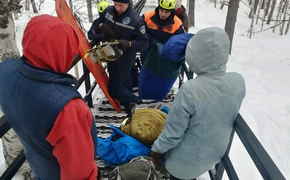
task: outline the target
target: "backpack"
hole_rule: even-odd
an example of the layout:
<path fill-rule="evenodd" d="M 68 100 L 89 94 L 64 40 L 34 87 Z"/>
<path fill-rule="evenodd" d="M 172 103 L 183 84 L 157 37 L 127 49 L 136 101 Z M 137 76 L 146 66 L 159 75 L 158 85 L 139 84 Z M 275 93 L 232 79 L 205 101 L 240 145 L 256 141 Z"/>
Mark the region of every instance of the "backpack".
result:
<path fill-rule="evenodd" d="M 154 165 L 151 157 L 147 156 L 140 156 L 134 158 L 129 162 L 124 164 L 117 167 L 113 170 L 111 171 L 109 176 L 109 180 L 158 180 L 158 177 L 156 173 L 155 172 Z"/>

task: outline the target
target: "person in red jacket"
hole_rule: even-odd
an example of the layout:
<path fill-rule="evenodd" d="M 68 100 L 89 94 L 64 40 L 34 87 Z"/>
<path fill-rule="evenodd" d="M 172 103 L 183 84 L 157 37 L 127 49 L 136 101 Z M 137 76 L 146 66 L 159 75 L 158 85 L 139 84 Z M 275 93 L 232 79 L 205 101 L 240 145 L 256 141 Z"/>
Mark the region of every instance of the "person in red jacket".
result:
<path fill-rule="evenodd" d="M 31 19 L 25 28 L 22 41 L 23 52 L 23 56 L 18 59 L 11 58 L 6 60 L 0 64 L 0 83 L 6 86 L 0 86 L 0 105 L 7 120 L 19 138 L 23 146 L 24 152 L 32 171 L 35 175 L 36 179 L 47 180 L 100 180 L 101 176 L 99 173 L 97 165 L 94 160 L 97 150 L 97 135 L 96 128 L 92 113 L 74 86 L 78 82 L 75 78 L 67 73 L 79 48 L 79 40 L 74 28 L 60 19 L 49 15 L 40 15 Z"/>

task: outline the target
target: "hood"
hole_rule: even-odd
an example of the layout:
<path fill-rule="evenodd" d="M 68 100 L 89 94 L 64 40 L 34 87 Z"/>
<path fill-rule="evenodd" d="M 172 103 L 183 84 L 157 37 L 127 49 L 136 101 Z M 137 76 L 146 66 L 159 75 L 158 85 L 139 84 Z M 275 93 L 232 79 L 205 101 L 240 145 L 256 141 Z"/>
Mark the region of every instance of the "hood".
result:
<path fill-rule="evenodd" d="M 198 75 L 204 74 L 208 74 L 210 76 L 225 73 L 226 69 L 226 64 L 228 60 L 228 56 L 229 52 L 230 44 L 229 38 L 227 34 L 223 29 L 215 27 L 207 28 L 201 30 L 194 36 L 190 39 L 187 45 L 185 54 L 185 58 L 188 64 L 191 71 Z"/>
<path fill-rule="evenodd" d="M 77 35 L 75 31 L 71 26 L 60 19 L 49 15 L 41 15 L 32 18 L 27 25 L 24 32 L 22 42 L 23 49 L 23 53 L 26 58 L 27 63 L 34 65 L 34 66 L 48 70 L 65 73 L 69 68 L 72 63 L 73 58 L 78 51 L 79 47 L 79 41 Z"/>

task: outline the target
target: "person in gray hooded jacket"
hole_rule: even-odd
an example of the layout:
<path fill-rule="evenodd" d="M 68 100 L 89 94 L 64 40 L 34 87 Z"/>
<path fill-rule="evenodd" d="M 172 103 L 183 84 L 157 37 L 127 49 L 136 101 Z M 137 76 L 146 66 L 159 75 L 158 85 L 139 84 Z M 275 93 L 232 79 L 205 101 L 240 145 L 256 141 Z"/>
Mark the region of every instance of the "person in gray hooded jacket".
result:
<path fill-rule="evenodd" d="M 190 68 L 198 77 L 188 81 L 182 85 L 176 96 L 168 115 L 162 132 L 154 143 L 152 149 L 151 155 L 157 171 L 163 170 L 162 159 L 162 155 L 167 152 L 165 163 L 166 170 L 171 174 L 170 179 L 194 179 L 207 171 L 220 161 L 224 154 L 228 145 L 234 122 L 246 93 L 244 80 L 241 74 L 234 72 L 226 72 L 226 65 L 228 58 L 230 43 L 228 35 L 223 29 L 215 27 L 202 29 L 188 41 L 185 58 Z"/>

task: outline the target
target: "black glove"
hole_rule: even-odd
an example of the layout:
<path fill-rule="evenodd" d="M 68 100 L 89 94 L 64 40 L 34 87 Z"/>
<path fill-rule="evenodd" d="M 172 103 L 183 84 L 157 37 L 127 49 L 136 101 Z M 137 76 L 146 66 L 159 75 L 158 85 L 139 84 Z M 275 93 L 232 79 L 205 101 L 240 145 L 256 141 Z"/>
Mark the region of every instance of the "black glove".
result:
<path fill-rule="evenodd" d="M 115 40 L 115 38 L 116 40 L 115 35 L 108 25 L 103 23 L 99 28 L 102 32 L 104 35 L 104 39 L 107 41 L 111 41 L 111 42 Z"/>
<path fill-rule="evenodd" d="M 121 50 L 128 49 L 130 46 L 130 42 L 126 40 L 120 39 L 122 40 L 118 40 L 119 44 L 117 45 L 119 49 L 123 49 Z"/>
<path fill-rule="evenodd" d="M 162 158 L 163 158 L 163 154 L 160 154 L 153 151 L 151 151 L 151 156 L 156 170 L 159 171 L 163 169 Z"/>

